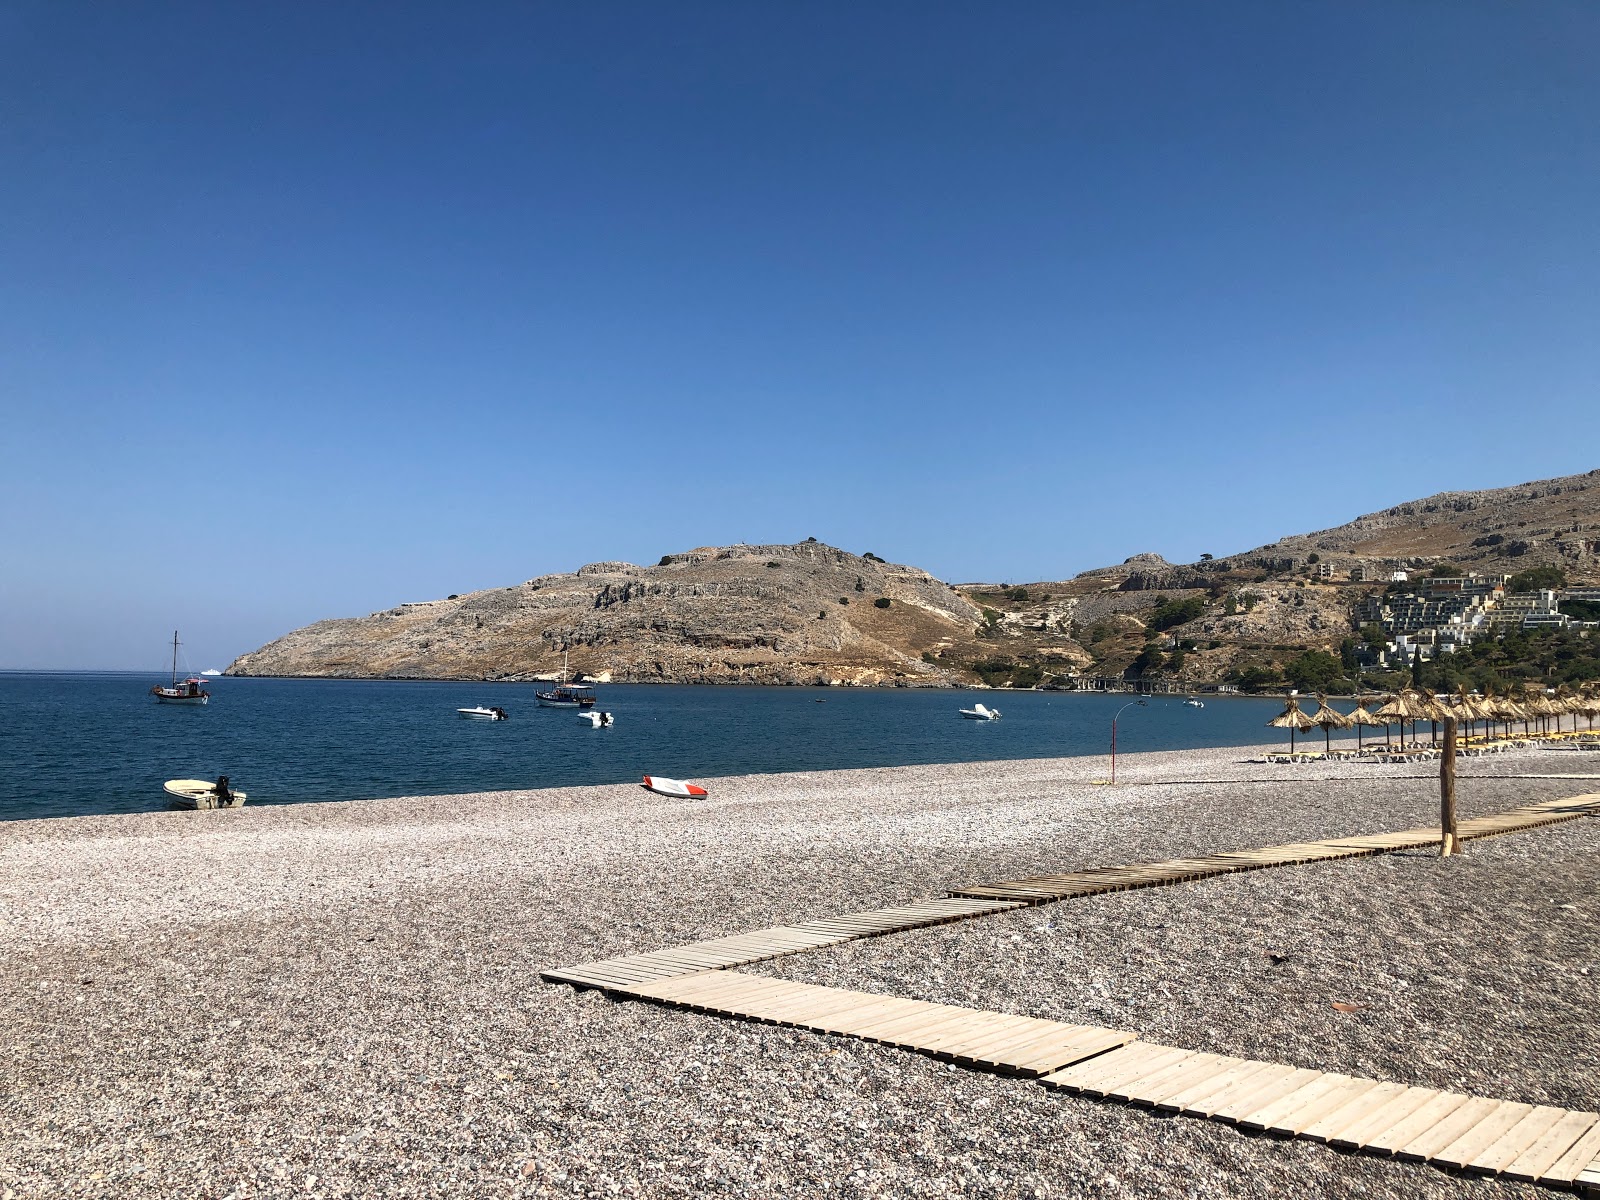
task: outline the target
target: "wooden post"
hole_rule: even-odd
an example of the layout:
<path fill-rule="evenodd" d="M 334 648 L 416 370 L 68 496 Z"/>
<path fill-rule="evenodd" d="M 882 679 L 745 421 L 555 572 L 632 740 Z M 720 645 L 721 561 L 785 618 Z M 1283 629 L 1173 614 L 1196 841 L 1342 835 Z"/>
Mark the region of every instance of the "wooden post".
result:
<path fill-rule="evenodd" d="M 1457 852 L 1456 781 L 1457 720 L 1451 716 L 1444 721 L 1444 746 L 1440 769 L 1441 803 L 1441 857 L 1449 856 Z"/>

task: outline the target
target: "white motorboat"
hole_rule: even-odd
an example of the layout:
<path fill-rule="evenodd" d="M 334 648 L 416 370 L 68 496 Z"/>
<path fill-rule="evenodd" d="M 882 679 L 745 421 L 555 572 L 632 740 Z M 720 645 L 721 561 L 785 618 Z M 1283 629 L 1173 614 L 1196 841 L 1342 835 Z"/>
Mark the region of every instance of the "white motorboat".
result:
<path fill-rule="evenodd" d="M 707 790 L 699 785 L 659 776 L 644 775 L 642 786 L 648 790 L 663 795 L 676 798 L 698 798 L 707 796 Z"/>
<path fill-rule="evenodd" d="M 230 789 L 227 776 L 222 776 L 214 783 L 205 780 L 185 779 L 168 780 L 164 785 L 171 807 L 188 810 L 230 808 L 242 807 L 246 800 L 246 792 Z"/>
<path fill-rule="evenodd" d="M 594 729 L 608 727 L 614 724 L 614 715 L 608 712 L 591 711 L 580 713 L 579 720 Z"/>
<path fill-rule="evenodd" d="M 1204 703 L 1195 697 L 1191 697 L 1182 702 L 1184 705 L 1201 709 L 1205 707 Z"/>
<path fill-rule="evenodd" d="M 202 680 L 193 676 L 180 682 L 177 671 L 179 641 L 177 630 L 174 634 L 171 680 L 169 685 L 156 685 L 151 687 L 149 694 L 153 696 L 157 703 L 196 706 L 208 705 L 209 694 L 202 686 Z"/>
<path fill-rule="evenodd" d="M 999 710 L 991 709 L 980 702 L 970 709 L 959 709 L 960 713 L 964 718 L 974 720 L 995 720 L 1000 719 L 1002 715 Z"/>
<path fill-rule="evenodd" d="M 460 708 L 456 710 L 459 716 L 466 719 L 501 721 L 509 719 L 507 713 L 499 706 L 487 707 L 479 706 L 470 708 Z"/>

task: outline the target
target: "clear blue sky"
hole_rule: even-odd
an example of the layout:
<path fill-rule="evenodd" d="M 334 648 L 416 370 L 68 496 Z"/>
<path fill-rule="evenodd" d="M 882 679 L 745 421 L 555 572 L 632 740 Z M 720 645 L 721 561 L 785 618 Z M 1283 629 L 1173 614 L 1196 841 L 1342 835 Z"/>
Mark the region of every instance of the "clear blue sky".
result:
<path fill-rule="evenodd" d="M 0 667 L 158 667 L 176 625 L 196 667 L 215 665 L 303 623 L 621 558 L 646 563 L 695 545 L 816 538 L 965 580 L 1058 578 L 1150 549 L 1178 561 L 1235 551 L 1441 489 L 1499 485 L 1600 467 L 1600 5 L 1592 0 L 1170 3 L 112 4 L 11 0 L 0 22 Z"/>

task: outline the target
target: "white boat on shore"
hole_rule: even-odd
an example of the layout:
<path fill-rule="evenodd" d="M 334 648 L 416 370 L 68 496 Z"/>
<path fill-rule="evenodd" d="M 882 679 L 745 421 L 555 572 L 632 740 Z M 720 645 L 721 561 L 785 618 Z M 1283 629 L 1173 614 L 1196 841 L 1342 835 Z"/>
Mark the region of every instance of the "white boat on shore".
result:
<path fill-rule="evenodd" d="M 707 790 L 701 786 L 665 777 L 644 775 L 642 787 L 655 793 L 675 798 L 699 798 L 707 796 Z"/>
<path fill-rule="evenodd" d="M 231 789 L 228 785 L 228 776 L 222 776 L 214 783 L 205 780 L 185 779 L 167 780 L 163 787 L 168 796 L 168 803 L 172 808 L 188 810 L 231 808 L 242 807 L 247 797 L 245 792 Z"/>
<path fill-rule="evenodd" d="M 1000 719 L 1002 715 L 999 710 L 991 709 L 979 701 L 972 709 L 959 709 L 962 717 L 973 720 L 995 720 Z"/>
<path fill-rule="evenodd" d="M 500 721 L 509 719 L 508 714 L 498 706 L 486 707 L 479 706 L 468 708 L 460 708 L 456 710 L 459 716 L 465 719 Z"/>

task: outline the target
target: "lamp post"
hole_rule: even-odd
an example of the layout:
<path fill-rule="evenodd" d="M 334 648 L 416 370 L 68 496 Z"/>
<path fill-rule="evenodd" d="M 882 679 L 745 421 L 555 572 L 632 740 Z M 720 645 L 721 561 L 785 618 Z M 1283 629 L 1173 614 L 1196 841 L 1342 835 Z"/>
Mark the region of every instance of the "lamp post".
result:
<path fill-rule="evenodd" d="M 1116 771 L 1116 749 L 1117 721 L 1123 711 L 1128 707 L 1135 706 L 1147 706 L 1147 702 L 1143 698 L 1127 703 L 1117 710 L 1113 717 L 1111 729 L 1111 784 L 1115 785 Z"/>

